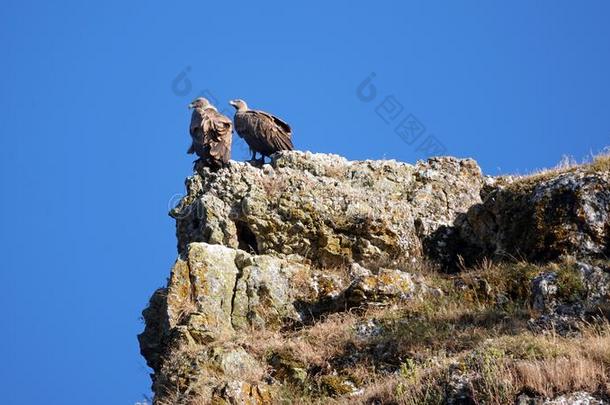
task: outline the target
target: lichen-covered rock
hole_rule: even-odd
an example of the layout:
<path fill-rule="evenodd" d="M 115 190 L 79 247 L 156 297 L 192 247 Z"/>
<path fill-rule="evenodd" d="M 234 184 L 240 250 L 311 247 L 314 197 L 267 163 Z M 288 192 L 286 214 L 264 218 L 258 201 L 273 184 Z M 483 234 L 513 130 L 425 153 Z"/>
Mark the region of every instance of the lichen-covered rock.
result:
<path fill-rule="evenodd" d="M 545 400 L 542 405 L 603 405 L 608 404 L 608 402 L 594 397 L 590 394 L 585 392 L 575 392 L 577 393 L 565 394 L 553 399 Z"/>
<path fill-rule="evenodd" d="M 542 314 L 539 318 L 530 320 L 530 327 L 536 331 L 551 330 L 564 336 L 578 333 L 582 324 L 592 316 L 599 316 L 601 306 L 610 304 L 610 269 L 604 268 L 581 262 L 577 262 L 561 266 L 557 265 L 558 270 L 542 273 L 532 280 L 532 307 Z"/>
<path fill-rule="evenodd" d="M 321 378 L 321 387 L 328 395 L 333 397 L 344 396 L 354 396 L 359 394 L 363 391 L 358 387 L 353 380 L 347 377 L 338 375 L 330 374 L 332 375 L 326 375 Z"/>
<path fill-rule="evenodd" d="M 398 270 L 380 269 L 378 274 L 369 274 L 356 278 L 351 284 L 346 293 L 346 301 L 353 305 L 357 305 L 364 302 L 372 302 L 383 301 L 387 299 L 408 299 L 412 297 L 416 289 L 416 285 L 410 274 Z"/>
<path fill-rule="evenodd" d="M 601 304 L 599 303 L 610 301 L 610 268 L 602 266 L 597 266 L 579 261 L 577 264 L 577 269 L 584 289 L 586 293 L 586 298 L 588 302 L 594 305 Z"/>
<path fill-rule="evenodd" d="M 261 388 L 243 380 L 244 375 L 259 374 L 262 366 L 240 347 L 226 346 L 225 342 L 229 341 L 239 333 L 246 333 L 254 329 L 276 330 L 296 324 L 304 324 L 325 313 L 373 302 L 411 299 L 424 291 L 422 283 L 410 274 L 399 270 L 381 269 L 375 272 L 357 265 L 352 266 L 351 271 L 333 273 L 311 267 L 309 261 L 294 255 L 255 255 L 225 246 L 196 242 L 187 245 L 185 256 L 178 259 L 172 270 L 167 286 L 154 294 L 148 307 L 143 313 L 147 327 L 139 337 L 142 354 L 155 372 L 153 386 L 158 395 L 168 390 L 180 393 L 183 399 L 191 395 L 210 396 L 214 389 L 216 401 L 252 401 L 260 395 Z M 290 378 L 292 382 L 307 376 L 304 367 L 289 368 L 287 358 L 277 355 L 268 362 L 277 369 L 278 378 Z"/>
<path fill-rule="evenodd" d="M 271 353 L 268 359 L 268 363 L 273 369 L 272 375 L 275 379 L 295 385 L 305 387 L 307 376 L 307 365 L 297 360 L 287 351 L 280 352 Z"/>
<path fill-rule="evenodd" d="M 154 376 L 153 388 L 156 394 L 156 403 L 170 403 L 174 404 L 189 403 L 196 398 L 212 398 L 215 393 L 219 399 L 223 398 L 232 403 L 240 398 L 234 391 L 227 392 L 222 389 L 228 382 L 241 381 L 243 385 L 252 388 L 244 391 L 242 396 L 244 400 L 250 399 L 253 404 L 270 403 L 251 395 L 260 392 L 256 384 L 249 384 L 246 380 L 258 381 L 263 373 L 263 367 L 241 347 L 235 347 L 228 344 L 217 344 L 205 346 L 199 345 L 193 342 L 175 341 L 161 363 Z"/>
<path fill-rule="evenodd" d="M 447 383 L 446 404 L 451 405 L 472 404 L 476 403 L 473 397 L 473 387 L 472 380 L 476 378 L 475 374 L 472 372 L 468 372 L 464 370 L 456 364 L 452 364 L 449 369 L 449 377 Z"/>
<path fill-rule="evenodd" d="M 241 252 L 241 258 L 239 262 L 240 269 L 239 278 L 235 286 L 231 319 L 234 327 L 241 329 L 272 327 L 277 328 L 289 321 L 300 321 L 301 317 L 293 305 L 295 301 L 311 294 L 311 290 L 293 288 L 296 278 L 308 278 L 311 271 L 309 267 L 297 262 L 267 255 L 261 256 L 251 256 Z"/>
<path fill-rule="evenodd" d="M 556 309 L 557 303 L 555 298 L 558 290 L 556 283 L 557 279 L 557 274 L 552 272 L 550 273 L 543 273 L 536 277 L 532 282 L 533 308 L 544 313 Z"/>
<path fill-rule="evenodd" d="M 176 219 L 179 251 L 184 252 L 189 243 L 202 241 L 213 244 L 220 244 L 262 254 L 273 253 L 298 254 L 324 266 L 335 266 L 355 262 L 374 267 L 381 263 L 388 265 L 399 258 L 420 257 L 422 252 L 421 237 L 432 232 L 440 226 L 451 224 L 457 215 L 480 201 L 479 193 L 483 183 L 479 167 L 470 159 L 436 158 L 413 165 L 391 161 L 369 161 L 351 162 L 335 155 L 303 153 L 294 151 L 277 154 L 271 164 L 261 169 L 245 164 L 232 162 L 227 169 L 214 173 L 204 170 L 187 180 L 187 194 L 170 214 Z"/>
<path fill-rule="evenodd" d="M 164 341 L 170 331 L 169 320 L 167 313 L 167 288 L 160 288 L 154 292 L 150 299 L 148 307 L 142 311 L 142 316 L 145 322 L 145 329 L 138 337 L 141 354 L 146 360 L 149 367 L 153 369 L 158 369 L 161 361 L 161 356 L 165 353 Z"/>
<path fill-rule="evenodd" d="M 604 400 L 596 398 L 589 393 L 581 391 L 562 395 L 552 399 L 531 397 L 525 394 L 519 396 L 516 401 L 516 405 L 605 405 L 609 403 Z"/>
<path fill-rule="evenodd" d="M 194 243 L 189 246 L 186 264 L 179 260 L 172 273 L 168 287 L 168 306 L 170 325 L 175 324 L 183 312 L 192 309 L 196 319 L 191 324 L 196 327 L 199 334 L 209 334 L 212 339 L 220 335 L 228 333 L 231 329 L 231 320 L 233 292 L 239 270 L 235 262 L 237 252 L 233 249 L 224 246 Z"/>
<path fill-rule="evenodd" d="M 541 274 L 533 280 L 532 287 L 533 307 L 541 312 L 550 313 L 558 310 L 568 312 L 564 307 L 569 305 L 576 306 L 582 311 L 595 312 L 599 305 L 610 301 L 610 269 L 596 266 L 582 262 L 554 266 L 559 270 Z"/>
<path fill-rule="evenodd" d="M 376 376 L 396 376 L 407 359 L 425 360 L 426 354 L 406 351 L 420 343 L 440 358 L 459 355 L 479 344 L 481 329 L 490 325 L 495 334 L 521 327 L 528 333 L 553 330 L 567 336 L 578 330 L 583 321 L 589 322 L 610 300 L 610 268 L 593 259 L 610 254 L 610 173 L 582 168 L 527 178 L 483 178 L 477 164 L 470 159 L 434 158 L 413 165 L 391 161 L 348 161 L 340 156 L 292 151 L 275 154 L 271 163 L 260 167 L 234 162 L 215 173 L 197 165 L 197 172 L 186 180 L 187 193 L 169 214 L 176 219 L 179 255 L 166 286 L 156 291 L 143 315 L 147 327 L 139 337 L 141 352 L 152 369 L 155 404 L 273 404 L 294 393 L 347 401 L 363 393 L 368 382 L 359 375 L 372 367 Z M 519 257 L 527 261 L 547 262 L 566 255 L 575 256 L 579 261 L 517 266 L 505 278 L 481 268 L 460 278 L 423 272 L 430 257 L 453 269 L 481 261 L 493 267 L 489 258 Z M 483 370 L 468 369 L 462 356 L 440 381 L 447 384 L 432 397 L 450 403 L 469 403 L 477 392 L 473 382 L 485 378 Z M 463 322 L 473 328 L 472 337 L 438 352 L 434 339 L 449 343 L 453 335 L 464 340 Z M 407 373 L 401 377 L 409 383 L 422 382 L 433 375 Z M 248 342 L 252 335 L 269 337 L 269 342 Z M 506 315 L 528 316 L 512 324 Z M 318 352 L 319 343 L 328 337 L 329 345 Z M 402 385 L 392 395 L 404 393 Z"/>
<path fill-rule="evenodd" d="M 538 176 L 517 180 L 488 193 L 483 203 L 475 205 L 464 215 L 457 219 L 454 230 L 449 230 L 451 240 L 459 244 L 458 252 L 468 259 L 485 257 L 518 257 L 536 261 L 546 261 L 556 259 L 563 255 L 574 255 L 580 257 L 591 258 L 607 256 L 610 251 L 610 172 L 593 172 L 585 167 L 561 173 Z"/>
<path fill-rule="evenodd" d="M 216 388 L 213 393 L 210 401 L 211 405 L 269 405 L 273 403 L 271 395 L 268 387 L 256 385 L 237 380 L 230 381 Z"/>

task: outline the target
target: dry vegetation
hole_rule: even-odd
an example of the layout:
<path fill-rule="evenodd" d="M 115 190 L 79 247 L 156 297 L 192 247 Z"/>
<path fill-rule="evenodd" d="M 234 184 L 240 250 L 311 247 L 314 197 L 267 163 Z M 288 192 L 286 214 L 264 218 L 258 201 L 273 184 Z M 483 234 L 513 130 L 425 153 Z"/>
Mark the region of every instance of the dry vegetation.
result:
<path fill-rule="evenodd" d="M 266 377 L 248 375 L 247 382 L 271 381 L 277 403 L 306 404 L 428 404 L 445 403 L 447 396 L 459 389 L 467 390 L 477 404 L 512 404 L 520 393 L 549 398 L 582 390 L 606 398 L 610 397 L 610 324 L 607 319 L 584 327 L 579 337 L 562 337 L 554 333 L 535 334 L 528 327 L 528 320 L 539 315 L 531 307 L 530 281 L 544 270 L 558 273 L 559 296 L 568 301 L 581 294 L 582 286 L 575 274 L 575 261 L 566 260 L 541 266 L 523 262 L 497 264 L 485 262 L 475 269 L 464 269 L 457 275 L 441 274 L 426 266 L 417 267 L 428 285 L 439 287 L 444 293 L 397 304 L 373 305 L 325 315 L 312 325 L 284 331 L 254 330 L 239 337 L 228 336 L 219 344 L 243 348 L 263 364 L 267 364 Z M 197 353 L 182 353 L 174 366 L 180 368 Z M 208 403 L 203 399 L 191 398 L 193 404 Z M 458 383 L 461 376 L 467 377 L 461 389 Z M 339 277 L 345 269 L 334 269 Z"/>
<path fill-rule="evenodd" d="M 287 332 L 253 330 L 247 338 L 234 341 L 260 360 L 271 364 L 270 375 L 276 380 L 284 383 L 279 393 L 281 399 L 293 403 L 398 403 L 402 404 L 443 403 L 456 375 L 470 375 L 468 388 L 478 403 L 493 404 L 512 403 L 520 391 L 548 397 L 583 390 L 601 395 L 610 395 L 610 326 L 606 323 L 585 327 L 582 336 L 568 338 L 552 334 L 536 335 L 527 328 L 527 320 L 536 315 L 530 305 L 529 281 L 542 271 L 557 270 L 563 280 L 560 289 L 567 295 L 580 287 L 571 274 L 573 262 L 568 261 L 541 267 L 526 263 L 498 264 L 485 263 L 480 267 L 455 276 L 438 275 L 427 270 L 424 276 L 431 284 L 442 288 L 444 295 L 395 305 L 360 308 L 328 315 L 311 326 Z"/>
<path fill-rule="evenodd" d="M 565 155 L 556 166 L 552 168 L 541 169 L 529 174 L 521 176 L 516 176 L 516 183 L 536 184 L 541 181 L 552 178 L 559 174 L 573 172 L 577 170 L 582 170 L 585 172 L 610 172 L 610 149 L 606 148 L 600 153 L 596 155 L 592 155 L 591 158 L 579 164 L 574 158 Z"/>
<path fill-rule="evenodd" d="M 596 156 L 593 160 L 588 166 L 591 170 L 596 171 L 610 171 L 610 150 L 606 150 L 605 152 L 601 154 Z"/>

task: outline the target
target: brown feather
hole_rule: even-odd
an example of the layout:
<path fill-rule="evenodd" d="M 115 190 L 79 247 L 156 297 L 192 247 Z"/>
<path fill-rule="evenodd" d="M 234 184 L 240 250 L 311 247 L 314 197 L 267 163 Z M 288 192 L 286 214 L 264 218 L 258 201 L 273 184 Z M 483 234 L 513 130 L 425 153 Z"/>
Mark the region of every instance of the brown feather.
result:
<path fill-rule="evenodd" d="M 243 138 L 253 151 L 255 151 L 265 156 L 269 156 L 276 152 L 283 150 L 293 150 L 294 148 L 291 137 L 291 129 L 289 125 L 280 119 L 272 115 L 265 112 L 252 110 L 237 111 L 234 118 L 236 130 L 239 136 Z"/>
<path fill-rule="evenodd" d="M 225 165 L 230 160 L 232 139 L 232 123 L 230 119 L 212 108 L 202 109 L 198 108 L 193 111 L 190 128 L 190 132 L 192 139 L 192 144 L 189 150 L 194 152 L 209 165 L 215 167 Z"/>

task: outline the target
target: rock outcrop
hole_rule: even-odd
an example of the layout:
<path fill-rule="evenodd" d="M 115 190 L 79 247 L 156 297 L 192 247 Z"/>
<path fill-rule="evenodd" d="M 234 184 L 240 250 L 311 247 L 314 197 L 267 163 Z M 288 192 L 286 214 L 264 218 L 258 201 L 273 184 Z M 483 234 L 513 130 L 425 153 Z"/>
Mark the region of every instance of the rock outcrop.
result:
<path fill-rule="evenodd" d="M 532 307 L 543 315 L 531 322 L 531 327 L 537 331 L 548 331 L 565 336 L 571 334 L 578 334 L 582 326 L 591 318 L 601 316 L 600 307 L 607 303 L 610 296 L 610 268 L 591 265 L 586 263 L 577 262 L 568 264 L 576 271 L 567 271 L 558 266 L 556 270 L 541 273 L 532 280 Z"/>
<path fill-rule="evenodd" d="M 326 268 L 356 262 L 373 267 L 422 256 L 422 238 L 443 225 L 451 225 L 459 213 L 480 202 L 480 193 L 483 183 L 480 168 L 471 159 L 435 158 L 413 165 L 391 161 L 373 161 L 351 162 L 335 155 L 329 155 L 292 152 L 276 155 L 271 165 L 265 165 L 262 170 L 248 164 L 232 163 L 228 169 L 218 173 L 211 173 L 205 169 L 185 182 L 188 193 L 171 213 L 177 222 L 178 250 L 184 254 L 189 243 L 200 242 L 219 244 L 261 254 L 297 254 Z"/>
<path fill-rule="evenodd" d="M 473 205 L 465 215 L 460 215 L 453 226 L 438 231 L 434 242 L 448 243 L 453 246 L 453 251 L 438 248 L 439 256 L 445 257 L 447 263 L 455 260 L 458 254 L 468 258 L 472 262 L 487 257 L 505 258 L 510 257 L 522 258 L 531 261 L 544 261 L 555 260 L 564 255 L 601 258 L 610 256 L 610 172 L 600 172 L 584 167 L 560 173 L 539 175 L 521 179 L 512 179 L 505 185 L 505 179 L 500 179 L 490 186 L 483 203 Z"/>
<path fill-rule="evenodd" d="M 246 334 L 253 330 L 277 330 L 294 325 L 304 325 L 323 314 L 351 308 L 365 302 L 381 302 L 409 300 L 428 292 L 427 288 L 417 277 L 398 270 L 381 269 L 374 274 L 369 270 L 355 264 L 344 273 L 330 273 L 311 267 L 306 260 L 297 256 L 252 255 L 246 252 L 220 245 L 196 242 L 189 244 L 185 259 L 178 259 L 172 270 L 168 286 L 155 292 L 149 307 L 144 313 L 147 327 L 139 337 L 142 353 L 156 373 L 153 386 L 156 393 L 180 392 L 187 397 L 192 392 L 209 397 L 215 392 L 224 392 L 224 384 L 240 378 L 239 384 L 250 383 L 243 380 L 244 376 L 260 376 L 265 366 L 258 363 L 241 348 L 227 342 L 238 333 Z M 266 392 L 266 388 L 250 385 L 247 391 Z"/>
<path fill-rule="evenodd" d="M 421 303 L 434 302 L 438 305 L 469 305 L 474 295 L 480 304 L 493 288 L 481 277 L 470 283 L 440 279 L 444 275 L 469 264 L 518 256 L 532 262 L 546 262 L 572 255 L 577 270 L 565 272 L 542 269 L 523 281 L 524 287 L 503 285 L 490 305 L 508 309 L 513 301 L 535 310 L 539 315 L 529 321 L 529 330 L 540 333 L 554 327 L 560 319 L 568 334 L 608 301 L 610 292 L 610 267 L 592 262 L 609 254 L 610 216 L 610 174 L 577 170 L 545 177 L 514 180 L 484 178 L 474 160 L 443 157 L 412 165 L 393 161 L 348 161 L 338 156 L 297 152 L 275 154 L 272 163 L 261 168 L 234 162 L 215 173 L 203 168 L 186 180 L 187 193 L 170 214 L 176 221 L 179 255 L 166 286 L 156 291 L 143 315 L 146 326 L 139 339 L 142 354 L 151 368 L 156 403 L 275 404 L 287 385 L 305 395 L 352 398 L 364 395 L 362 378 L 350 371 L 359 364 L 372 366 L 382 373 L 400 373 L 409 380 L 418 368 L 421 354 L 402 354 L 397 342 L 383 341 L 394 329 L 379 318 L 363 318 L 343 332 L 352 337 L 336 348 L 345 351 L 317 365 L 306 363 L 281 347 L 259 354 L 248 337 L 274 333 L 293 339 L 292 346 L 304 344 L 297 331 L 312 327 L 333 314 L 364 314 L 372 308 L 405 308 L 412 304 L 424 313 L 408 313 L 398 324 L 419 336 L 409 322 L 419 325 L 430 316 Z M 462 384 L 458 394 L 445 392 L 446 401 L 471 391 L 462 366 L 451 365 L 462 374 L 448 373 L 447 387 Z M 444 363 L 436 356 L 433 363 L 442 368 Z M 428 331 L 421 338 L 430 339 Z"/>

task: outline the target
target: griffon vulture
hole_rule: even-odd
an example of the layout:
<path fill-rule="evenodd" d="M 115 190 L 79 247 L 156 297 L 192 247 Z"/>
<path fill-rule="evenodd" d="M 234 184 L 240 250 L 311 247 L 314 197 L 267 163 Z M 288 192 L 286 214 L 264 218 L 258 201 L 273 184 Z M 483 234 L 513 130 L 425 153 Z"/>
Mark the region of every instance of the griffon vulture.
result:
<path fill-rule="evenodd" d="M 287 150 L 293 150 L 294 148 L 291 138 L 291 129 L 289 125 L 280 119 L 268 113 L 262 111 L 250 110 L 247 105 L 243 100 L 237 99 L 229 102 L 236 110 L 234 118 L 235 129 L 239 136 L 243 138 L 249 146 L 252 153 L 252 160 L 255 161 L 257 151 L 262 155 L 261 161 L 264 163 L 264 158 L 278 151 Z"/>
<path fill-rule="evenodd" d="M 230 159 L 231 154 L 232 132 L 232 122 L 229 118 L 219 113 L 215 107 L 209 103 L 207 99 L 199 97 L 190 104 L 189 108 L 193 110 L 190 127 L 190 134 L 192 138 L 192 143 L 187 153 L 191 154 L 196 153 L 201 159 L 204 165 L 216 170 L 226 165 Z"/>

